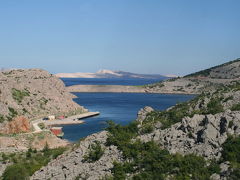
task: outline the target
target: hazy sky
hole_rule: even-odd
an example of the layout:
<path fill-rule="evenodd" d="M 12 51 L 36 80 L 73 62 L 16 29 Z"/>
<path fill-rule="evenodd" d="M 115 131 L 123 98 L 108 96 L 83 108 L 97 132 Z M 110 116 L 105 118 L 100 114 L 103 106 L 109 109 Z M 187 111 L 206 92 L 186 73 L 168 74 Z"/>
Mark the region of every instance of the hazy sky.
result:
<path fill-rule="evenodd" d="M 0 0 L 0 67 L 11 68 L 44 68 L 52 73 L 65 72 L 94 72 L 101 69 L 121 70 L 140 73 L 175 74 L 182 75 L 235 59 L 240 57 L 240 0 L 94 0 Z"/>

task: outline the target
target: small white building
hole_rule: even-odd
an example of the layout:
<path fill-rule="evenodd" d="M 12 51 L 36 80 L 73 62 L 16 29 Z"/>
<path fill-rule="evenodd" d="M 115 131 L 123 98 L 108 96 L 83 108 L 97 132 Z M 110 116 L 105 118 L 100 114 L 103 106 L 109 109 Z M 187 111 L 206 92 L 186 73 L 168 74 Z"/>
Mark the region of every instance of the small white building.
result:
<path fill-rule="evenodd" d="M 55 116 L 52 115 L 47 117 L 49 118 L 47 119 L 51 120 L 55 120 Z"/>

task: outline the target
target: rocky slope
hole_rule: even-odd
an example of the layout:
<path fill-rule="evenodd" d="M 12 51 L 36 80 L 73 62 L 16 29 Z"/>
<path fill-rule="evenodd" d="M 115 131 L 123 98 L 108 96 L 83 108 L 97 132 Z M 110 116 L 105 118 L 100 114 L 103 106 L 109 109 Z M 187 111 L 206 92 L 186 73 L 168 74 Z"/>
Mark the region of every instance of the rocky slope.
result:
<path fill-rule="evenodd" d="M 77 113 L 81 113 L 86 111 L 84 108 L 75 103 L 72 99 L 73 95 L 66 91 L 64 83 L 56 77 L 43 70 L 37 69 L 27 69 L 25 70 L 5 70 L 0 73 L 0 146 L 0 152 L 10 152 L 25 151 L 31 147 L 40 150 L 48 143 L 49 147 L 52 148 L 60 147 L 68 145 L 69 143 L 56 137 L 49 132 L 37 133 L 32 133 L 31 120 L 41 118 L 50 115 L 71 115 Z"/>
<path fill-rule="evenodd" d="M 175 78 L 158 83 L 146 86 L 146 91 L 150 93 L 154 92 L 154 93 L 158 92 L 159 93 L 179 93 L 198 94 L 204 91 L 208 91 L 215 88 L 220 86 L 223 84 L 228 84 L 232 81 L 237 80 L 239 80 L 240 76 L 240 59 L 236 59 L 236 60 L 217 66 L 204 70 L 188 75 L 182 78 Z"/>
<path fill-rule="evenodd" d="M 214 79 L 233 79 L 240 78 L 240 58 L 237 59 L 223 64 L 211 68 L 194 73 L 186 76 L 187 77 L 206 77 Z"/>
<path fill-rule="evenodd" d="M 43 70 L 37 69 L 30 69 L 26 70 L 13 70 L 0 72 L 0 122 L 11 121 L 15 117 L 21 115 L 31 119 L 45 116 L 53 114 L 56 115 L 65 114 L 76 111 L 81 112 L 85 111 L 85 109 L 72 101 L 72 95 L 66 91 L 65 87 L 62 81 L 56 77 Z"/>
<path fill-rule="evenodd" d="M 60 156 L 56 159 L 52 161 L 45 167 L 36 172 L 30 179 L 36 180 L 45 179 L 54 179 L 58 180 L 63 179 L 70 179 L 68 180 L 77 179 L 90 179 L 92 180 L 101 178 L 111 174 L 111 170 L 114 161 L 121 161 L 122 158 L 120 153 L 116 146 L 111 146 L 109 147 L 105 146 L 106 141 L 107 137 L 107 131 L 102 131 L 102 132 L 94 134 L 81 141 L 79 145 L 71 152 L 69 152 Z M 104 149 L 104 153 L 100 159 L 95 162 L 84 162 L 84 156 L 88 153 L 90 145 L 97 141 L 101 143 L 101 145 Z"/>

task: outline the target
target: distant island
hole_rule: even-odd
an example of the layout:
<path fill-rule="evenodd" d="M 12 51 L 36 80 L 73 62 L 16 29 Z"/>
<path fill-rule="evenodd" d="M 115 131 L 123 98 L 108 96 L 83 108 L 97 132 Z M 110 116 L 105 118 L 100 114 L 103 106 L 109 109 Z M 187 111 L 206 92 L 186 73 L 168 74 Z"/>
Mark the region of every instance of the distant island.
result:
<path fill-rule="evenodd" d="M 178 77 L 175 75 L 169 75 L 151 74 L 140 74 L 128 72 L 120 71 L 102 70 L 97 71 L 99 72 L 93 73 L 84 73 L 80 72 L 74 73 L 60 73 L 56 74 L 57 77 L 62 78 L 130 78 L 155 79 L 165 79 L 174 77 Z"/>

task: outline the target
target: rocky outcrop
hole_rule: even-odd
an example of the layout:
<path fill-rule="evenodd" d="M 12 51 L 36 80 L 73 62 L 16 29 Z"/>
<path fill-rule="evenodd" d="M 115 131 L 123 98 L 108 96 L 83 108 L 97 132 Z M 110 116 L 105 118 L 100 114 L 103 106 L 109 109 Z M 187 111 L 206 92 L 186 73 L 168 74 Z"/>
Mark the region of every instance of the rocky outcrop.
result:
<path fill-rule="evenodd" d="M 20 117 L 16 117 L 10 122 L 6 123 L 3 127 L 4 128 L 0 128 L 0 133 L 5 134 L 10 134 L 21 133 L 25 132 L 25 133 L 30 131 L 31 128 L 30 123 L 28 119 L 22 116 L 18 116 Z"/>
<path fill-rule="evenodd" d="M 138 121 L 140 126 L 141 126 L 143 122 L 146 118 L 148 114 L 149 113 L 155 110 L 151 107 L 147 106 L 141 109 L 140 110 L 137 115 L 137 120 L 135 121 Z"/>
<path fill-rule="evenodd" d="M 25 70 L 12 70 L 0 72 L 0 123 L 7 120 L 11 120 L 17 116 L 24 116 L 28 118 L 35 118 L 49 115 L 53 114 L 58 115 L 67 114 L 70 112 L 78 111 L 79 113 L 85 111 L 85 109 L 74 102 L 73 103 L 72 97 L 73 97 L 70 93 L 66 91 L 64 83 L 59 79 L 53 75 L 43 70 L 37 69 L 29 69 Z"/>
<path fill-rule="evenodd" d="M 172 153 L 188 154 L 192 153 L 200 155 L 208 159 L 219 159 L 221 156 L 222 145 L 226 140 L 229 134 L 240 135 L 240 112 L 234 112 L 228 111 L 223 113 L 219 113 L 215 115 L 195 115 L 191 118 L 189 117 L 182 118 L 182 122 L 175 124 L 169 128 L 163 130 L 157 129 L 152 133 L 140 136 L 141 141 L 148 141 L 153 140 L 157 142 L 162 146 L 167 149 Z M 228 124 L 231 123 L 231 126 Z"/>
<path fill-rule="evenodd" d="M 32 180 L 53 179 L 59 180 L 66 179 L 70 180 L 80 178 L 78 179 L 83 179 L 96 180 L 111 174 L 110 170 L 113 166 L 113 161 L 121 161 L 122 157 L 120 152 L 117 149 L 117 147 L 113 146 L 108 147 L 104 146 L 107 136 L 107 131 L 102 131 L 102 132 L 91 135 L 87 137 L 87 138 L 80 142 L 79 146 L 77 147 L 71 152 L 66 153 L 60 156 L 56 159 L 52 161 L 45 167 L 36 172 L 31 178 Z M 84 161 L 84 156 L 88 153 L 90 145 L 94 143 L 95 141 L 99 141 L 101 145 L 104 150 L 104 154 L 98 161 L 91 163 Z"/>

